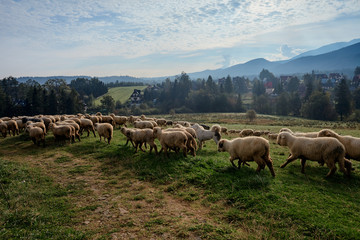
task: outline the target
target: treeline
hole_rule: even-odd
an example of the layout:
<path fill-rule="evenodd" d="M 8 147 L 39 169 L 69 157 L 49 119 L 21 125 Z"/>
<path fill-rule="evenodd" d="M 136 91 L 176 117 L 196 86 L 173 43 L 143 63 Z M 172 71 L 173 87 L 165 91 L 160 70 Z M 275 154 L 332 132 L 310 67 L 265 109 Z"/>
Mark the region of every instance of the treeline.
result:
<path fill-rule="evenodd" d="M 144 86 L 144 83 L 142 82 L 123 82 L 125 81 L 120 82 L 117 80 L 114 82 L 106 83 L 106 87 L 111 88 L 118 87 L 135 86 Z"/>
<path fill-rule="evenodd" d="M 72 114 L 85 111 L 85 108 L 91 108 L 94 98 L 104 94 L 108 91 L 104 83 L 95 78 L 91 79 L 87 79 L 79 78 L 72 81 L 68 85 L 64 79 L 49 79 L 42 85 L 35 81 L 30 79 L 24 83 L 21 83 L 12 77 L 10 77 L 0 80 L 0 116 L 18 116 L 25 115 L 48 114 Z"/>
<path fill-rule="evenodd" d="M 314 73 L 304 75 L 300 77 L 294 76 L 289 79 L 282 81 L 267 70 L 263 69 L 257 78 L 252 81 L 243 77 L 238 77 L 232 78 L 228 76 L 215 82 L 210 75 L 206 80 L 204 79 L 199 79 L 192 81 L 186 73 L 183 73 L 172 82 L 168 79 L 161 83 L 151 88 L 147 88 L 144 92 L 144 103 L 138 107 L 143 111 L 149 108 L 155 108 L 160 113 L 179 112 L 242 112 L 253 108 L 257 113 L 275 115 L 304 117 L 306 118 L 320 120 L 342 120 L 345 118 L 348 120 L 360 120 L 360 89 L 358 83 L 349 80 L 344 77 L 338 80 L 333 88 L 323 87 L 328 85 L 323 83 Z M 243 103 L 241 96 L 245 94 L 252 96 L 251 102 Z M 360 74 L 360 67 L 357 67 L 354 72 L 355 77 Z"/>

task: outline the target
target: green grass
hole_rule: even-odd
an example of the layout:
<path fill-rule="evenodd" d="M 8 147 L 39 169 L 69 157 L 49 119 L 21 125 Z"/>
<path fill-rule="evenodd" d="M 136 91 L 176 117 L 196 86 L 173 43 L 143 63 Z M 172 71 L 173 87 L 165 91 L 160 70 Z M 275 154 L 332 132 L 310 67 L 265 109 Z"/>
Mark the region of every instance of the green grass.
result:
<path fill-rule="evenodd" d="M 243 238 L 268 239 L 360 239 L 360 162 L 352 161 L 355 168 L 351 178 L 346 178 L 338 170 L 332 178 L 325 178 L 329 168 L 308 161 L 305 170 L 306 174 L 301 174 L 300 161 L 295 161 L 282 170 L 279 166 L 286 160 L 289 150 L 270 141 L 271 156 L 273 160 L 276 175 L 274 179 L 267 168 L 259 173 L 254 172 L 257 164 L 253 163 L 238 170 L 231 166 L 228 153 L 218 153 L 214 141 L 208 141 L 203 149 L 198 151 L 196 157 L 183 158 L 181 154 L 170 153 L 169 160 L 165 156 L 139 152 L 134 155 L 134 148 L 125 145 L 125 138 L 119 130 L 115 130 L 114 139 L 110 145 L 91 137 L 84 137 L 80 143 L 56 147 L 51 141 L 50 135 L 47 148 L 35 147 L 20 136 L 2 140 L 0 150 L 16 146 L 20 149 L 16 154 L 23 159 L 25 152 L 36 158 L 40 156 L 51 156 L 52 151 L 60 151 L 64 153 L 52 161 L 57 168 L 70 165 L 66 173 L 74 178 L 83 177 L 91 171 L 98 172 L 97 179 L 103 178 L 108 188 L 118 188 L 119 195 L 130 193 L 127 201 L 135 203 L 134 211 L 154 202 L 161 208 L 161 203 L 168 194 L 188 204 L 198 204 L 208 209 L 208 215 L 214 222 L 194 221 L 191 226 L 181 228 L 175 224 L 177 220 L 158 215 L 145 219 L 143 227 L 155 234 L 169 233 L 173 236 L 188 238 L 194 235 L 204 239 L 233 239 L 240 236 L 237 231 L 244 233 Z M 48 231 L 61 238 L 69 234 L 70 238 L 83 238 L 85 234 L 72 229 L 70 218 L 74 212 L 68 200 L 69 194 L 79 198 L 87 196 L 88 192 L 83 190 L 86 185 L 80 181 L 73 182 L 62 188 L 36 170 L 7 161 L 0 161 L 1 180 L 6 194 L 0 193 L 1 210 L 4 214 L 0 215 L 0 238 L 16 238 L 32 233 L 44 239 Z M 259 116 L 257 122 L 248 124 L 241 114 L 189 114 L 176 116 L 177 119 L 183 119 L 211 124 L 216 123 L 235 129 L 250 128 L 277 131 L 283 127 L 289 127 L 295 131 L 317 131 L 325 127 L 332 128 L 339 133 L 360 137 L 359 125 L 350 123 L 311 121 L 303 119 Z M 139 181 L 151 184 L 156 190 L 152 196 L 147 195 L 144 187 L 131 188 L 135 177 Z M 86 205 L 77 210 L 88 214 L 96 214 L 96 210 L 101 202 Z M 136 222 L 131 218 L 120 223 L 118 227 L 136 228 Z M 87 159 L 86 165 L 77 165 L 75 161 L 71 161 L 70 156 Z M 33 217 L 37 221 L 30 227 L 26 226 Z M 48 219 L 54 215 L 46 225 L 42 219 Z M 230 139 L 236 136 L 222 136 Z M 126 179 L 126 184 L 118 185 Z M 176 226 L 176 230 L 171 229 Z"/>
<path fill-rule="evenodd" d="M 0 233 L 0 239 L 87 239 L 85 234 L 72 228 L 74 212 L 71 205 L 67 199 L 67 191 L 54 183 L 53 181 L 36 170 L 27 166 L 5 161 L 0 158 L 0 179 L 1 183 L 0 202 L 0 224 L 1 228 Z"/>
<path fill-rule="evenodd" d="M 119 100 L 123 105 L 129 98 L 135 89 L 143 90 L 148 86 L 128 86 L 126 87 L 121 87 L 109 88 L 109 89 L 108 93 L 97 98 L 96 98 L 94 103 L 96 107 L 97 106 L 101 105 L 101 99 L 106 95 L 110 95 L 115 101 L 115 102 Z"/>

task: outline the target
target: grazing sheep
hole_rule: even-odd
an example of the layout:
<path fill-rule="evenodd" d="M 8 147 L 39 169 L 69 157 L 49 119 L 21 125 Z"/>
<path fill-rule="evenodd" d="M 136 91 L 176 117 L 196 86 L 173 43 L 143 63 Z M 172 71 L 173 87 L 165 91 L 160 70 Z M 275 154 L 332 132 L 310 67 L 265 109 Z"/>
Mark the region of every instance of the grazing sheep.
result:
<path fill-rule="evenodd" d="M 162 118 L 161 119 L 157 119 L 156 122 L 158 125 L 159 126 L 166 126 L 167 124 L 167 120 L 166 120 Z"/>
<path fill-rule="evenodd" d="M 268 136 L 269 140 L 276 140 L 278 136 L 278 134 L 276 133 L 269 133 Z"/>
<path fill-rule="evenodd" d="M 101 122 L 101 117 L 93 115 L 92 116 L 88 116 L 87 119 L 90 119 L 93 123 L 93 124 Z"/>
<path fill-rule="evenodd" d="M 1 122 L 0 125 L 0 132 L 1 132 L 3 137 L 6 138 L 8 129 L 7 126 L 8 125 L 4 122 Z"/>
<path fill-rule="evenodd" d="M 9 121 L 4 121 L 4 122 L 7 126 L 7 127 L 9 134 L 10 135 L 11 135 L 10 132 L 10 130 L 13 134 L 14 137 L 16 135 L 14 134 L 19 135 L 19 129 L 16 121 L 14 120 L 7 120 Z"/>
<path fill-rule="evenodd" d="M 108 144 L 110 144 L 110 142 L 113 136 L 113 128 L 112 124 L 108 123 L 96 123 L 95 126 L 96 129 L 100 138 L 100 142 L 101 141 L 101 137 L 104 137 L 104 141 L 108 140 Z"/>
<path fill-rule="evenodd" d="M 264 134 L 264 131 L 259 130 L 255 130 L 253 133 L 253 136 L 260 136 Z"/>
<path fill-rule="evenodd" d="M 69 119 L 67 120 L 66 120 L 62 122 L 57 122 L 54 124 L 59 125 L 72 125 L 70 126 L 74 127 L 74 131 L 75 139 L 76 137 L 79 141 L 79 142 L 81 141 L 79 132 L 80 130 L 80 126 L 74 121 Z"/>
<path fill-rule="evenodd" d="M 135 128 L 144 129 L 146 128 L 153 129 L 154 127 L 153 123 L 149 121 L 144 121 L 138 120 L 140 121 L 135 121 L 133 124 Z"/>
<path fill-rule="evenodd" d="M 236 130 L 235 129 L 231 129 L 227 132 L 230 134 L 235 134 L 236 132 Z"/>
<path fill-rule="evenodd" d="M 243 137 L 252 136 L 254 132 L 254 130 L 250 129 L 243 129 L 239 134 L 240 137 Z"/>
<path fill-rule="evenodd" d="M 196 131 L 195 130 L 191 128 L 187 128 L 183 127 L 184 128 L 170 128 L 163 131 L 170 132 L 174 132 L 181 131 L 185 133 L 188 139 L 186 143 L 187 149 L 193 156 L 196 156 L 197 144 L 195 138 L 191 133 L 192 131 Z"/>
<path fill-rule="evenodd" d="M 73 127 L 71 126 L 65 125 L 57 126 L 53 123 L 50 123 L 49 126 L 49 130 L 51 130 L 52 131 L 55 138 L 55 142 L 57 142 L 61 140 L 65 140 L 64 141 L 67 139 L 71 142 L 73 138 L 72 139 Z"/>
<path fill-rule="evenodd" d="M 256 171 L 259 172 L 260 170 L 265 168 L 265 165 L 268 166 L 273 177 L 275 177 L 275 172 L 274 172 L 272 160 L 270 156 L 270 149 L 269 142 L 265 139 L 261 137 L 253 137 L 249 137 L 241 138 L 239 137 L 232 140 L 223 139 L 219 141 L 218 147 L 218 151 L 221 152 L 227 151 L 230 155 L 230 160 L 232 164 L 235 168 L 234 160 L 238 159 L 238 168 L 240 168 L 241 164 L 250 161 L 255 161 L 258 165 Z"/>
<path fill-rule="evenodd" d="M 18 126 L 19 130 L 20 131 L 24 130 L 26 128 L 26 124 L 24 123 L 23 123 L 22 119 L 16 119 L 16 122 Z"/>
<path fill-rule="evenodd" d="M 162 148 L 160 152 L 164 150 L 164 153 L 168 158 L 169 156 L 167 151 L 169 147 L 170 148 L 174 149 L 177 153 L 178 148 L 182 150 L 185 157 L 187 156 L 187 150 L 186 143 L 188 139 L 185 133 L 180 131 L 172 132 L 168 132 L 162 131 L 161 127 L 154 127 L 153 132 L 154 136 L 159 139 Z"/>
<path fill-rule="evenodd" d="M 40 127 L 44 132 L 45 136 L 47 134 L 47 130 L 45 125 L 43 121 L 37 122 L 27 121 L 26 123 L 27 127 L 30 126 L 36 127 Z M 28 133 L 27 129 L 26 130 Z"/>
<path fill-rule="evenodd" d="M 126 123 L 128 119 L 126 116 L 117 116 L 114 114 L 110 114 L 110 116 L 114 119 L 115 125 L 116 123 L 115 128 L 117 124 L 118 125 L 119 125 L 121 129 L 122 124 L 123 125 L 126 127 L 127 127 Z"/>
<path fill-rule="evenodd" d="M 44 123 L 46 127 L 47 131 L 49 127 L 50 122 L 51 123 L 53 123 L 53 121 L 51 119 L 51 118 L 46 117 L 42 117 L 41 119 Z"/>
<path fill-rule="evenodd" d="M 191 127 L 196 130 L 196 135 L 198 139 L 199 143 L 199 149 L 203 149 L 202 148 L 203 143 L 207 140 L 213 139 L 217 145 L 221 138 L 221 134 L 220 133 L 221 129 L 220 126 L 216 125 L 213 125 L 210 130 L 207 130 L 203 129 L 203 127 L 198 124 L 195 124 Z"/>
<path fill-rule="evenodd" d="M 210 130 L 210 126 L 204 124 L 200 124 L 201 127 L 203 127 L 203 129 L 208 130 Z"/>
<path fill-rule="evenodd" d="M 120 131 L 121 131 L 124 136 L 126 136 L 127 140 L 125 144 L 125 147 L 128 143 L 129 142 L 131 143 L 134 148 L 135 146 L 131 138 L 131 136 L 130 132 L 135 131 L 135 130 L 130 128 L 122 127 Z"/>
<path fill-rule="evenodd" d="M 282 132 L 288 132 L 297 137 L 301 137 L 316 138 L 318 136 L 318 132 L 305 132 L 307 133 L 301 132 L 294 132 L 288 128 L 283 128 L 279 130 L 280 134 Z"/>
<path fill-rule="evenodd" d="M 347 175 L 350 175 L 351 169 L 351 162 L 347 160 L 345 162 L 345 148 L 337 139 L 333 138 L 324 138 L 326 137 L 315 138 L 297 137 L 288 132 L 280 132 L 277 138 L 277 143 L 281 146 L 288 146 L 290 150 L 290 155 L 287 159 L 285 163 L 280 166 L 283 168 L 289 163 L 299 158 L 301 159 L 301 163 L 302 167 L 301 172 L 305 174 L 305 164 L 307 159 L 318 162 L 321 164 L 326 163 L 330 170 L 327 175 L 327 177 L 332 175 L 335 173 L 336 169 L 335 163 L 338 162 L 340 171 Z M 344 170 L 346 166 L 347 170 Z"/>
<path fill-rule="evenodd" d="M 34 142 L 33 143 L 39 146 L 41 141 L 43 143 L 43 147 L 45 147 L 45 134 L 42 128 L 34 126 L 29 125 L 28 127 L 27 125 L 27 131 L 29 134 L 30 139 Z"/>
<path fill-rule="evenodd" d="M 150 146 L 150 154 L 154 148 L 155 154 L 158 154 L 157 147 L 154 141 L 155 139 L 155 137 L 152 129 L 136 129 L 132 131 L 128 131 L 128 137 L 134 142 L 135 152 L 137 152 L 139 147 L 141 151 L 145 152 L 142 148 L 142 144 L 144 143 L 148 143 Z"/>
<path fill-rule="evenodd" d="M 185 127 L 191 127 L 191 124 L 189 122 L 185 121 L 177 121 L 176 124 L 179 124 Z"/>
<path fill-rule="evenodd" d="M 341 136 L 335 132 L 329 129 L 323 129 L 318 133 L 318 137 L 332 137 L 337 139 L 344 145 L 346 152 L 346 157 L 352 159 L 359 161 L 360 161 L 360 138 L 358 138 L 351 136 Z"/>
<path fill-rule="evenodd" d="M 226 134 L 224 135 L 228 135 L 228 129 L 225 127 L 221 127 L 221 133 Z"/>
<path fill-rule="evenodd" d="M 104 123 L 108 123 L 112 125 L 113 126 L 115 126 L 115 122 L 112 116 L 107 116 L 109 115 L 104 116 L 104 114 L 101 118 L 101 122 Z"/>
<path fill-rule="evenodd" d="M 89 137 L 90 131 L 92 131 L 94 135 L 94 137 L 96 137 L 95 130 L 93 122 L 89 119 L 80 119 L 80 134 L 82 135 L 83 130 L 86 130 L 88 134 L 87 136 Z"/>

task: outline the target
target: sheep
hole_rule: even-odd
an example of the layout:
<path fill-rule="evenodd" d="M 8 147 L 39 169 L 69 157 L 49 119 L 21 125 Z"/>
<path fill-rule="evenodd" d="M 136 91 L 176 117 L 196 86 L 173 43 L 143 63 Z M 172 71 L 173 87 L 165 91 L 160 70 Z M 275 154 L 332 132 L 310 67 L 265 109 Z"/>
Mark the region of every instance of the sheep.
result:
<path fill-rule="evenodd" d="M 140 149 L 140 150 L 144 152 L 144 151 L 142 148 L 142 144 L 144 143 L 148 143 L 150 146 L 150 152 L 151 154 L 153 147 L 156 155 L 157 153 L 158 155 L 157 147 L 154 141 L 155 139 L 155 137 L 152 129 L 136 129 L 133 131 L 128 131 L 127 133 L 129 138 L 134 142 L 135 148 L 135 154 L 138 150 L 138 145 Z"/>
<path fill-rule="evenodd" d="M 80 134 L 82 135 L 83 130 L 86 130 L 88 134 L 87 136 L 89 137 L 89 131 L 92 131 L 94 135 L 95 138 L 96 136 L 93 122 L 91 120 L 87 119 L 80 119 Z"/>
<path fill-rule="evenodd" d="M 131 143 L 134 148 L 135 146 L 131 138 L 131 134 L 128 133 L 136 130 L 130 128 L 122 127 L 120 131 L 121 131 L 124 136 L 126 136 L 127 140 L 125 144 L 125 147 L 128 143 L 129 142 Z"/>
<path fill-rule="evenodd" d="M 108 144 L 110 144 L 110 142 L 113 136 L 113 128 L 112 124 L 108 123 L 96 123 L 95 126 L 96 129 L 100 138 L 100 143 L 101 141 L 101 137 L 104 137 L 104 141 L 108 140 Z"/>
<path fill-rule="evenodd" d="M 221 127 L 221 133 L 226 134 L 224 135 L 228 135 L 228 129 L 225 127 Z"/>
<path fill-rule="evenodd" d="M 177 121 L 176 124 L 179 124 L 185 127 L 191 127 L 191 124 L 189 122 L 185 121 Z"/>
<path fill-rule="evenodd" d="M 243 129 L 239 134 L 240 137 L 243 137 L 252 136 L 254 132 L 254 130 L 250 129 Z"/>
<path fill-rule="evenodd" d="M 47 134 L 47 130 L 45 125 L 43 121 L 39 122 L 37 122 L 27 121 L 26 124 L 28 126 L 40 127 L 44 132 L 45 136 Z M 26 130 L 28 133 L 27 129 Z"/>
<path fill-rule="evenodd" d="M 79 132 L 80 130 L 80 126 L 74 121 L 69 119 L 67 120 L 66 120 L 62 122 L 57 122 L 54 124 L 59 125 L 69 125 L 73 127 L 74 127 L 74 133 L 75 137 L 79 140 L 79 142 L 81 141 Z"/>
<path fill-rule="evenodd" d="M 261 137 L 254 137 L 250 136 L 250 137 L 241 138 L 239 137 L 232 140 L 223 139 L 219 141 L 218 146 L 218 152 L 229 152 L 230 156 L 230 160 L 232 164 L 235 168 L 234 160 L 238 159 L 238 167 L 240 169 L 241 163 L 245 163 L 249 161 L 255 161 L 258 165 L 256 172 L 259 172 L 260 170 L 265 168 L 265 164 L 268 167 L 273 177 L 275 177 L 275 173 L 273 168 L 273 164 L 272 160 L 270 156 L 270 149 L 269 142 L 265 139 Z"/>
<path fill-rule="evenodd" d="M 167 153 L 168 148 L 173 148 L 176 152 L 179 147 L 183 152 L 184 157 L 188 156 L 187 155 L 187 150 L 186 143 L 188 139 L 185 133 L 180 131 L 172 132 L 168 132 L 162 131 L 161 127 L 156 127 L 153 129 L 153 133 L 156 138 L 158 138 L 162 147 L 160 151 L 164 150 L 164 154 L 168 157 L 169 157 L 168 152 Z"/>
<path fill-rule="evenodd" d="M 276 133 L 269 133 L 268 136 L 269 140 L 276 140 L 278 136 L 278 134 Z"/>
<path fill-rule="evenodd" d="M 115 126 L 115 122 L 112 116 L 107 116 L 109 115 L 104 116 L 104 114 L 101 118 L 101 122 L 104 123 L 108 123 L 112 125 L 113 126 Z"/>
<path fill-rule="evenodd" d="M 88 118 L 86 119 L 90 119 L 93 123 L 93 124 L 101 122 L 100 121 L 100 117 L 98 116 L 93 116 L 95 115 L 90 116 L 90 115 L 86 117 Z"/>
<path fill-rule="evenodd" d="M 13 134 L 13 136 L 18 135 L 19 135 L 19 129 L 16 121 L 14 120 L 9 120 L 7 121 L 3 121 L 6 123 L 9 134 L 10 135 L 11 135 L 10 132 L 10 130 Z"/>
<path fill-rule="evenodd" d="M 30 139 L 34 142 L 33 143 L 39 146 L 41 141 L 43 143 L 43 147 L 45 147 L 45 134 L 42 128 L 30 125 L 28 126 L 27 127 L 27 131 L 29 134 Z"/>
<path fill-rule="evenodd" d="M 192 135 L 193 138 L 197 138 L 197 135 L 195 129 L 190 127 L 185 127 L 179 124 L 177 124 L 173 127 L 175 127 L 175 129 L 181 129 L 185 130 Z"/>
<path fill-rule="evenodd" d="M 360 161 L 360 138 L 358 138 L 351 136 L 341 136 L 335 132 L 329 129 L 323 129 L 318 133 L 318 137 L 332 137 L 337 139 L 344 145 L 346 152 L 346 158 L 354 159 L 355 160 Z"/>
<path fill-rule="evenodd" d="M 119 125 L 121 127 L 123 124 L 126 128 L 127 127 L 126 123 L 128 118 L 125 116 L 117 116 L 114 114 L 110 114 L 110 115 L 114 120 L 115 124 Z"/>
<path fill-rule="evenodd" d="M 40 118 L 44 123 L 46 127 L 47 131 L 48 130 L 49 124 L 53 122 L 51 119 L 52 118 L 45 117 L 41 117 L 43 118 Z"/>
<path fill-rule="evenodd" d="M 185 133 L 188 139 L 186 143 L 186 148 L 187 146 L 188 151 L 192 152 L 191 153 L 194 157 L 196 156 L 197 144 L 194 136 L 187 130 L 193 130 L 194 132 L 194 129 L 190 128 L 169 128 L 163 131 L 170 132 L 174 132 L 181 131 Z"/>
<path fill-rule="evenodd" d="M 0 131 L 3 137 L 6 138 L 8 129 L 7 126 L 8 125 L 4 122 L 1 122 L 0 125 Z"/>
<path fill-rule="evenodd" d="M 55 142 L 57 142 L 61 139 L 69 139 L 69 140 L 71 144 L 73 128 L 74 127 L 67 125 L 56 126 L 54 123 L 50 123 L 49 126 L 49 130 L 51 130 L 52 131 L 55 138 Z"/>
<path fill-rule="evenodd" d="M 327 138 L 323 137 L 315 138 L 297 137 L 288 132 L 280 132 L 277 138 L 277 143 L 281 146 L 288 146 L 290 150 L 290 155 L 287 159 L 285 163 L 280 166 L 283 168 L 289 163 L 299 158 L 301 159 L 301 163 L 302 167 L 301 172 L 305 174 L 305 164 L 307 159 L 318 162 L 321 164 L 326 163 L 330 170 L 326 176 L 327 178 L 335 173 L 336 169 L 335 163 L 338 162 L 341 171 L 346 175 L 350 175 L 351 169 L 352 169 L 351 162 L 345 159 L 345 148 L 337 139 L 333 138 Z M 346 166 L 347 170 L 344 170 Z"/>
<path fill-rule="evenodd" d="M 162 118 L 161 119 L 157 119 L 156 122 L 158 125 L 159 126 L 166 126 L 167 124 L 167 120 L 166 120 Z"/>
<path fill-rule="evenodd" d="M 23 123 L 22 119 L 16 119 L 16 122 L 18 126 L 19 130 L 20 131 L 24 130 L 26 128 L 26 124 L 24 123 Z"/>
<path fill-rule="evenodd" d="M 198 139 L 199 143 L 199 149 L 203 149 L 202 148 L 203 143 L 207 140 L 213 139 L 214 140 L 217 145 L 219 143 L 217 142 L 221 139 L 221 135 L 220 133 L 221 129 L 220 126 L 216 125 L 213 125 L 210 130 L 207 130 L 203 129 L 203 127 L 198 124 L 195 124 L 191 127 L 196 130 L 196 135 Z"/>
<path fill-rule="evenodd" d="M 133 124 L 135 128 L 144 129 L 144 128 L 148 128 L 153 129 L 154 127 L 153 123 L 149 121 L 142 121 L 138 120 L 140 121 L 135 121 Z"/>
<path fill-rule="evenodd" d="M 282 132 L 288 132 L 295 136 L 300 137 L 316 138 L 318 136 L 318 132 L 305 132 L 307 133 L 299 132 L 294 132 L 288 128 L 283 128 L 279 130 L 280 134 Z"/>

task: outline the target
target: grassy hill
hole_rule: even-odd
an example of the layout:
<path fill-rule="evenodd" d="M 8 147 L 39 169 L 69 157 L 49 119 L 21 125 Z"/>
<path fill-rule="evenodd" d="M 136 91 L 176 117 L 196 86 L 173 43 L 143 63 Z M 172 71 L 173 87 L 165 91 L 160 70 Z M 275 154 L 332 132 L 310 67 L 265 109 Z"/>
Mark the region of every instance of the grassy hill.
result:
<path fill-rule="evenodd" d="M 235 170 L 229 161 L 229 153 L 218 151 L 214 141 L 207 141 L 203 149 L 197 151 L 197 155 L 184 158 L 182 154 L 170 153 L 170 158 L 145 152 L 134 152 L 132 145 L 124 146 L 126 139 L 116 127 L 111 145 L 101 142 L 98 138 L 82 136 L 81 142 L 60 145 L 55 143 L 51 131 L 46 137 L 46 147 L 36 147 L 24 134 L 0 139 L 0 226 L 0 239 L 19 239 L 31 236 L 37 239 L 239 239 L 360 239 L 360 163 L 352 160 L 355 170 L 350 178 L 346 178 L 338 170 L 332 178 L 325 178 L 329 168 L 307 160 L 304 174 L 300 173 L 301 165 L 298 159 L 283 169 L 279 167 L 285 161 L 289 153 L 288 148 L 277 145 L 274 141 L 270 142 L 270 153 L 274 163 L 275 179 L 271 176 L 268 167 L 259 173 L 255 172 L 257 166 L 254 162 Z M 360 137 L 359 124 L 354 123 L 348 124 L 332 122 L 311 121 L 293 118 L 283 118 L 260 115 L 254 123 L 247 123 L 243 114 L 186 114 L 176 115 L 171 119 L 194 121 L 207 124 L 218 123 L 231 129 L 249 128 L 276 132 L 283 127 L 288 127 L 295 131 L 317 131 L 324 128 L 331 128 L 341 134 Z M 232 139 L 237 135 L 224 135 L 223 138 Z M 156 140 L 159 150 L 161 144 Z"/>
<path fill-rule="evenodd" d="M 108 95 L 112 96 L 116 103 L 119 99 L 122 104 L 126 102 L 129 98 L 135 89 L 143 90 L 148 86 L 127 86 L 125 87 L 120 87 L 110 88 L 108 92 L 108 93 L 99 97 L 95 99 L 95 106 L 99 106 L 101 104 L 100 100 L 104 97 L 102 96 Z"/>

